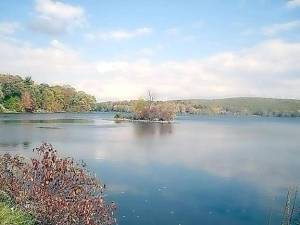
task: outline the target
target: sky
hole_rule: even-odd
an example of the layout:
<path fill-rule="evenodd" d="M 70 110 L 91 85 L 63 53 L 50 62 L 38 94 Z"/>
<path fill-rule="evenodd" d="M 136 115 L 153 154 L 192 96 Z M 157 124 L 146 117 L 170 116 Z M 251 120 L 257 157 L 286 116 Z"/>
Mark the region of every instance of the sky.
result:
<path fill-rule="evenodd" d="M 257 97 L 292 98 L 300 99 L 300 0 L 184 0 L 109 0 L 0 0 L 0 73 L 30 76 L 39 83 L 60 84 L 68 84 L 95 96 L 98 101 L 135 99 L 145 96 L 149 89 L 158 100 L 200 98 L 220 98 L 246 96 Z"/>

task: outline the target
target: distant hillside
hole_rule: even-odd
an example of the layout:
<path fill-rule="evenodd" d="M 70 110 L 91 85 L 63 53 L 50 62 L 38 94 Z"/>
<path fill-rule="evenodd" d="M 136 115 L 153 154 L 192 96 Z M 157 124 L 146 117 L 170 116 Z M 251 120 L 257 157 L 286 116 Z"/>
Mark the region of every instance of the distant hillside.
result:
<path fill-rule="evenodd" d="M 261 98 L 253 97 L 239 97 L 237 98 L 214 99 L 212 100 L 199 99 L 183 100 L 173 100 L 168 102 L 175 105 L 178 113 L 202 114 L 209 115 L 217 115 L 221 114 L 236 115 L 250 115 L 286 117 L 300 117 L 300 100 L 286 99 Z M 119 102 L 110 102 L 98 103 L 96 109 L 99 111 L 110 111 L 127 112 L 131 112 L 133 105 L 135 101 L 123 101 Z"/>
<path fill-rule="evenodd" d="M 203 107 L 203 111 L 205 111 L 205 108 L 214 111 L 212 112 L 227 113 L 247 114 L 252 115 L 268 115 L 272 116 L 272 115 L 276 116 L 293 115 L 300 115 L 300 100 L 286 99 L 263 98 L 251 97 L 240 97 L 238 98 L 230 98 L 222 99 L 204 100 L 200 99 L 177 101 L 173 101 L 176 103 L 182 103 L 185 105 L 191 105 L 196 108 Z"/>

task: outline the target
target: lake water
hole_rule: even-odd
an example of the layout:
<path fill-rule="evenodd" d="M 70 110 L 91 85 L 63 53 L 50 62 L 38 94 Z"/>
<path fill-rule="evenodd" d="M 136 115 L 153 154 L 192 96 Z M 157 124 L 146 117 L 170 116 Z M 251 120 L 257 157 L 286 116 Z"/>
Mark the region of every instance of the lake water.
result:
<path fill-rule="evenodd" d="M 300 119 L 292 118 L 227 117 L 181 116 L 172 124 L 155 124 L 123 122 L 118 124 L 112 121 L 113 113 L 89 113 L 87 114 L 32 114 L 0 115 L 0 152 L 15 152 L 30 155 L 31 149 L 43 142 L 50 142 L 64 155 L 84 160 L 107 186 L 106 199 L 118 203 L 118 224 L 123 225 L 267 225 L 268 216 L 272 211 L 271 224 L 279 225 L 288 187 L 300 184 Z"/>

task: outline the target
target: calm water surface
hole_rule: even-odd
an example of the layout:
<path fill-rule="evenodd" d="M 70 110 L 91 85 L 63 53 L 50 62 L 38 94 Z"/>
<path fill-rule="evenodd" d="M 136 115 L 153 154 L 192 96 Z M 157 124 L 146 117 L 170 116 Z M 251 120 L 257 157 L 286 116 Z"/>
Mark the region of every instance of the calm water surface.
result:
<path fill-rule="evenodd" d="M 288 186 L 300 185 L 300 119 L 288 118 L 224 117 L 180 116 L 174 124 L 116 123 L 111 120 L 113 113 L 90 113 L 86 114 L 34 114 L 0 115 L 0 152 L 15 152 L 30 155 L 31 149 L 44 141 L 53 144 L 62 154 L 85 160 L 88 164 L 108 186 L 107 199 L 118 203 L 118 224 L 123 225 L 258 225 L 267 225 L 268 214 L 272 211 L 272 220 L 270 224 L 279 224 Z"/>

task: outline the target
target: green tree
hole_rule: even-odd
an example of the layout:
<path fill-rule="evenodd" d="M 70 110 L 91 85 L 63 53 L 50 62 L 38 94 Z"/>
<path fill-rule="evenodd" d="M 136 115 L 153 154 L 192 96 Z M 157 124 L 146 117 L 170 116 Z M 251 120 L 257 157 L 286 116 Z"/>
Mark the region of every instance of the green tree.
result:
<path fill-rule="evenodd" d="M 41 108 L 46 111 L 49 112 L 54 112 L 58 111 L 57 109 L 57 105 L 54 93 L 51 89 L 50 87 L 44 87 L 46 88 L 42 89 L 41 96 L 42 94 L 42 100 L 43 100 Z"/>
<path fill-rule="evenodd" d="M 6 75 L 0 75 L 0 83 L 2 87 L 2 91 L 5 99 L 7 99 L 13 96 L 16 96 L 21 97 L 21 94 L 24 88 L 24 86 L 22 78 L 18 76 Z"/>
<path fill-rule="evenodd" d="M 89 111 L 94 110 L 96 105 L 96 101 L 95 97 L 92 96 L 85 93 L 81 91 L 80 91 L 75 94 L 76 95 L 72 98 L 71 103 L 71 111 L 81 112 L 82 111 Z"/>
<path fill-rule="evenodd" d="M 71 102 L 73 98 L 76 94 L 76 89 L 72 87 L 69 85 L 65 85 L 60 88 L 62 88 L 62 92 L 64 97 L 64 111 L 70 111 L 71 106 Z"/>
<path fill-rule="evenodd" d="M 3 104 L 6 109 L 13 112 L 22 112 L 23 110 L 22 103 L 20 97 L 16 96 L 12 96 L 14 97 L 11 97 L 6 100 L 5 100 L 4 104 Z"/>
<path fill-rule="evenodd" d="M 30 76 L 26 76 L 28 77 L 25 77 L 24 82 L 25 85 L 30 86 L 34 85 L 34 82 Z"/>

